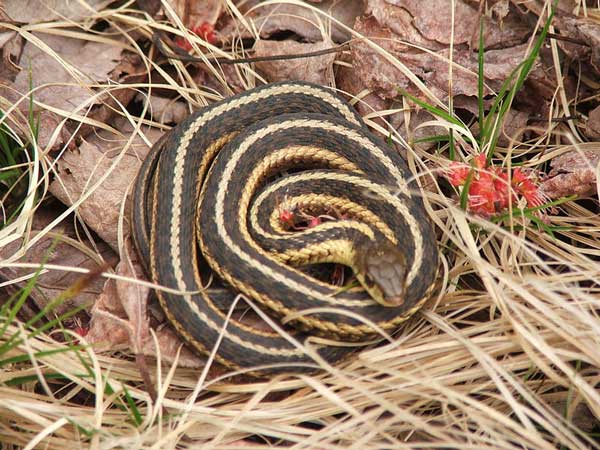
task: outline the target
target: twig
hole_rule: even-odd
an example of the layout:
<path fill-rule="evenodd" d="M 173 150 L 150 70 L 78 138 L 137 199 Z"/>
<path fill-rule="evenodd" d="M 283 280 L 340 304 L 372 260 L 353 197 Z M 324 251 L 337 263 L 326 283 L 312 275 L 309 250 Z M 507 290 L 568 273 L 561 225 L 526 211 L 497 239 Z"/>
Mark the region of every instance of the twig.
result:
<path fill-rule="evenodd" d="M 349 43 L 344 43 L 334 47 L 313 52 L 298 54 L 272 55 L 273 56 L 252 57 L 237 59 L 233 59 L 218 57 L 206 56 L 206 59 L 192 56 L 184 52 L 176 46 L 168 36 L 161 32 L 155 32 L 152 36 L 152 41 L 163 55 L 170 59 L 176 59 L 185 62 L 198 62 L 205 63 L 207 60 L 217 62 L 221 64 L 238 64 L 282 60 L 306 58 L 319 56 L 327 54 L 341 52 L 349 49 Z"/>

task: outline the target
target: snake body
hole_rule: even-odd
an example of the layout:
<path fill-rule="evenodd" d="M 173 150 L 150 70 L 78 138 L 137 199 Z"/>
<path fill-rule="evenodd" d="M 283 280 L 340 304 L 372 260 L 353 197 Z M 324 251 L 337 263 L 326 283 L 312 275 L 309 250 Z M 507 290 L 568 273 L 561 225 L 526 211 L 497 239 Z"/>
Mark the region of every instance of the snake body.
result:
<path fill-rule="evenodd" d="M 361 341 L 374 338 L 372 323 L 390 332 L 418 310 L 431 293 L 437 269 L 437 251 L 433 232 L 404 160 L 391 148 L 370 133 L 359 116 L 346 101 L 328 89 L 308 83 L 283 81 L 256 88 L 206 107 L 180 123 L 153 147 L 137 177 L 133 196 L 132 233 L 139 253 L 152 281 L 180 292 L 156 291 L 169 322 L 194 350 L 207 354 L 219 343 L 216 360 L 236 370 L 268 366 L 270 371 L 302 371 L 315 365 L 300 344 L 311 334 L 340 341 Z M 286 326 L 294 327 L 293 338 L 261 330 L 237 320 L 226 321 L 227 311 L 221 304 L 231 302 L 239 292 L 262 306 L 272 318 L 294 317 Z M 310 275 L 304 265 L 330 262 L 350 265 L 365 289 L 341 290 Z M 282 206 L 291 210 L 299 208 L 316 214 L 334 209 L 341 218 L 296 233 L 280 225 L 277 212 Z M 350 347 L 320 344 L 316 348 L 321 357 L 333 363 L 350 353 Z M 211 273 L 216 274 L 227 288 L 205 288 Z"/>

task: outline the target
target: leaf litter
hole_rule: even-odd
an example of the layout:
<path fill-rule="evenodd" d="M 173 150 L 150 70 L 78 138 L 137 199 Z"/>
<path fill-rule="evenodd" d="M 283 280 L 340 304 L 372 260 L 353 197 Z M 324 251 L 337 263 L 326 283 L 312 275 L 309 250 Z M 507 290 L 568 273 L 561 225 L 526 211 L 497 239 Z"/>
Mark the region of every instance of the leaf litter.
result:
<path fill-rule="evenodd" d="M 503 192 L 494 178 L 511 175 L 512 190 L 525 197 L 533 190 L 553 202 L 553 207 L 489 196 L 479 174 L 476 185 L 466 186 L 472 159 L 480 154 L 470 136 L 480 136 L 479 108 L 488 113 L 504 82 L 531 51 L 535 26 L 547 18 L 549 2 L 456 2 L 453 12 L 445 1 L 390 0 L 299 2 L 210 1 L 138 2 L 145 14 L 132 4 L 107 1 L 46 1 L 37 9 L 28 1 L 7 0 L 2 7 L 0 105 L 10 129 L 26 140 L 31 97 L 38 122 L 38 158 L 26 163 L 42 168 L 39 205 L 22 211 L 0 234 L 3 279 L 7 296 L 26 284 L 57 235 L 63 235 L 31 296 L 37 309 L 79 280 L 69 267 L 93 270 L 106 260 L 114 265 L 64 306 L 91 305 L 80 317 L 88 331 L 80 342 L 94 342 L 95 352 L 43 353 L 61 343 L 44 334 L 30 338 L 18 348 L 27 352 L 46 376 L 64 380 L 53 387 L 70 399 L 48 410 L 40 407 L 51 399 L 48 394 L 22 397 L 22 386 L 38 388 L 34 378 L 28 385 L 14 382 L 29 374 L 27 366 L 12 364 L 0 379 L 0 434 L 23 446 L 42 441 L 47 448 L 74 448 L 101 443 L 102 448 L 186 448 L 204 444 L 211 447 L 372 448 L 443 446 L 459 448 L 597 448 L 599 407 L 597 343 L 600 337 L 598 290 L 598 113 L 600 12 L 590 3 L 560 1 L 553 20 L 552 39 L 546 40 L 523 87 L 506 112 L 491 159 L 477 163 L 498 194 Z M 127 192 L 148 149 L 170 126 L 219 97 L 265 82 L 287 79 L 303 79 L 343 89 L 372 127 L 405 155 L 413 172 L 425 185 L 424 198 L 437 229 L 445 268 L 440 294 L 388 344 L 375 347 L 337 368 L 326 368 L 321 375 L 254 380 L 229 376 L 215 365 L 198 378 L 207 361 L 184 348 L 152 300 L 128 238 Z M 349 51 L 305 58 L 231 66 L 212 61 L 202 64 L 168 60 L 151 46 L 151 34 L 158 29 L 171 34 L 180 51 L 232 58 L 308 53 L 349 41 Z M 139 385 L 139 372 L 130 355 L 157 356 L 160 362 L 147 365 L 158 395 L 152 401 Z M 483 84 L 479 83 L 480 18 L 483 22 Z M 445 180 L 452 159 L 462 178 L 453 185 Z M 415 101 L 454 111 L 449 120 Z M 459 207 L 463 195 L 471 206 L 470 215 Z M 179 418 L 165 421 L 162 410 Z M 7 328 L 18 333 L 18 323 Z"/>

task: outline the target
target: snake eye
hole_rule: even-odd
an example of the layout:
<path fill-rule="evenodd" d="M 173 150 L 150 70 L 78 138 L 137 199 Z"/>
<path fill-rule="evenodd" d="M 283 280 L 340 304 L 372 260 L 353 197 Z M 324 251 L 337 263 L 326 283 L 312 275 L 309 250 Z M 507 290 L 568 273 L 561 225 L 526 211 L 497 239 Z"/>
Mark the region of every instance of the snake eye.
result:
<path fill-rule="evenodd" d="M 374 288 L 376 284 L 376 283 L 371 277 L 368 273 L 363 276 L 364 280 L 365 288 L 369 289 L 370 288 Z"/>

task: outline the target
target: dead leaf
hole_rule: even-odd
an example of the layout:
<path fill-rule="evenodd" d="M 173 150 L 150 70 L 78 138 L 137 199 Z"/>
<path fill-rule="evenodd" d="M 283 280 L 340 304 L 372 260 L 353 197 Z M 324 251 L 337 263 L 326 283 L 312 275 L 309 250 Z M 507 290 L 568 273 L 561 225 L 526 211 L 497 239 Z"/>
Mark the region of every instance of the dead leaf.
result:
<path fill-rule="evenodd" d="M 369 0 L 366 13 L 371 13 L 383 27 L 387 27 L 402 39 L 407 41 L 414 45 L 423 45 L 430 49 L 437 49 L 449 46 L 451 39 L 456 49 L 464 46 L 477 47 L 479 36 L 479 15 L 477 9 L 470 3 L 459 1 L 455 3 L 454 14 L 451 8 L 452 4 L 444 0 L 436 0 L 424 2 L 417 0 Z M 502 24 L 484 15 L 484 44 L 486 49 L 495 48 L 504 48 L 523 43 L 529 32 L 529 27 L 520 18 L 513 14 L 507 13 L 502 19 Z M 454 25 L 453 34 L 449 32 L 452 28 L 452 15 L 454 15 Z"/>
<path fill-rule="evenodd" d="M 171 4 L 179 17 L 183 19 L 186 26 L 191 29 L 204 23 L 214 25 L 217 21 L 222 12 L 223 6 L 223 0 L 204 0 L 200 1 L 194 0 L 168 0 Z"/>
<path fill-rule="evenodd" d="M 591 139 L 600 139 L 600 106 L 598 106 L 589 113 L 588 122 L 587 120 L 585 131 L 586 136 Z"/>
<path fill-rule="evenodd" d="M 104 351 L 128 348 L 133 350 L 134 354 L 157 357 L 155 342 L 150 331 L 150 319 L 147 314 L 148 308 L 149 289 L 134 282 L 110 279 L 106 281 L 102 292 L 92 311 L 92 315 L 87 340 L 94 345 L 97 351 Z M 177 335 L 169 327 L 162 327 L 155 331 L 162 359 L 171 363 L 175 361 L 179 353 L 178 364 L 183 367 L 201 367 L 205 364 L 205 360 L 195 355 L 185 346 Z M 144 279 L 142 268 L 137 262 L 130 240 L 126 238 L 125 247 L 125 255 L 116 268 L 117 275 L 131 279 Z"/>
<path fill-rule="evenodd" d="M 580 23 L 578 28 L 580 32 L 583 36 L 584 41 L 588 43 L 590 47 L 591 51 L 590 55 L 591 61 L 592 66 L 595 68 L 597 73 L 600 72 L 600 25 L 596 22 L 588 21 L 584 23 Z"/>
<path fill-rule="evenodd" d="M 350 65 L 343 65 L 337 69 L 336 81 L 339 88 L 343 91 L 348 93 L 353 97 L 359 98 L 354 106 L 362 117 L 377 111 L 388 110 L 392 104 L 392 100 L 386 100 L 370 92 L 363 80 L 359 77 L 349 61 L 343 61 Z M 383 122 L 379 121 L 380 125 L 383 125 Z"/>
<path fill-rule="evenodd" d="M 149 111 L 154 121 L 163 124 L 173 123 L 175 124 L 180 122 L 190 114 L 190 111 L 185 103 L 179 102 L 173 99 L 153 95 L 148 98 L 149 102 Z M 146 100 L 147 96 L 139 94 L 136 99 L 142 102 Z"/>
<path fill-rule="evenodd" d="M 153 17 L 157 15 L 161 9 L 161 0 L 136 0 L 137 5 L 140 9 L 148 14 Z"/>
<path fill-rule="evenodd" d="M 122 49 L 118 46 L 32 32 L 33 41 L 27 42 L 19 60 L 21 70 L 10 87 L 0 88 L 0 94 L 10 101 L 19 102 L 19 107 L 26 117 L 30 106 L 28 100 L 22 101 L 23 97 L 29 97 L 30 85 L 35 89 L 33 96 L 34 100 L 63 111 L 65 115 L 77 112 L 82 115 L 88 113 L 89 108 L 99 101 L 89 102 L 96 92 L 89 85 L 98 82 L 105 82 L 118 67 L 121 60 Z M 46 140 L 55 133 L 56 125 L 64 119 L 57 115 L 55 119 L 46 118 L 42 124 L 38 145 L 44 148 L 52 143 Z M 68 133 L 61 129 L 56 135 L 60 138 L 53 142 L 53 146 L 60 147 L 68 138 Z M 54 56 L 43 46 L 47 45 L 58 57 Z M 55 114 L 44 109 L 45 114 Z"/>
<path fill-rule="evenodd" d="M 365 14 L 361 17 L 361 21 L 369 24 L 364 30 L 371 32 L 365 36 L 376 35 L 376 28 L 381 29 L 382 35 L 395 35 L 397 40 L 409 42 L 413 45 L 418 46 L 424 46 L 432 50 L 436 49 L 440 49 L 445 46 L 434 41 L 430 41 L 423 36 L 415 26 L 413 22 L 413 17 L 408 10 L 395 6 L 384 0 L 368 0 Z M 354 26 L 356 30 L 364 34 L 363 28 Z"/>
<path fill-rule="evenodd" d="M 556 41 L 558 46 L 571 58 L 579 61 L 591 70 L 600 71 L 600 24 L 593 19 L 579 16 L 575 16 L 570 12 L 559 11 L 553 22 L 555 29 L 563 39 L 559 38 Z"/>
<path fill-rule="evenodd" d="M 333 76 L 333 63 L 336 57 L 335 53 L 318 56 L 305 58 L 275 61 L 268 61 L 256 63 L 256 68 L 264 73 L 269 81 L 300 80 L 317 83 L 323 85 L 331 85 Z M 256 43 L 254 48 L 255 52 L 254 55 L 258 57 L 265 56 L 309 53 L 331 48 L 335 45 L 326 38 L 324 41 L 312 44 L 310 43 L 299 43 L 291 40 L 281 41 L 275 41 L 261 40 Z"/>
<path fill-rule="evenodd" d="M 35 92 L 35 100 L 65 111 L 71 112 L 85 105 L 91 94 L 91 90 L 87 85 L 94 82 L 106 80 L 111 72 L 119 63 L 122 50 L 118 46 L 95 42 L 90 42 L 58 36 L 33 33 L 34 37 L 40 39 L 42 45 L 46 45 L 60 56 L 62 63 L 45 50 L 30 42 L 26 44 L 20 61 L 24 69 L 17 77 L 13 86 L 18 91 L 25 95 L 29 91 L 30 77 L 30 69 L 33 87 L 42 87 Z M 83 75 L 77 79 L 62 65 L 66 64 Z"/>
<path fill-rule="evenodd" d="M 516 142 L 522 142 L 525 131 L 530 115 L 528 112 L 518 110 L 511 108 L 506 113 L 500 126 L 500 131 L 498 135 L 498 145 L 506 147 L 515 143 Z M 479 134 L 479 123 L 475 122 L 471 127 L 471 131 L 475 136 Z M 475 114 L 479 112 L 475 109 L 470 111 Z M 460 107 L 460 102 L 455 104 L 455 107 Z"/>
<path fill-rule="evenodd" d="M 350 34 L 340 27 L 334 24 L 327 16 L 333 17 L 351 29 L 355 19 L 364 9 L 363 3 L 355 0 L 325 0 L 315 5 L 322 13 L 317 13 L 305 6 L 284 3 L 272 5 L 267 5 L 252 9 L 258 2 L 246 2 L 242 11 L 246 11 L 245 18 L 253 24 L 253 28 L 258 31 L 260 38 L 267 39 L 273 35 L 285 31 L 294 33 L 304 40 L 310 42 L 318 42 L 329 36 L 336 43 L 345 42 L 350 38 Z M 255 37 L 242 23 L 232 19 L 219 31 L 219 37 L 225 42 L 230 42 L 237 39 L 249 39 Z"/>
<path fill-rule="evenodd" d="M 600 161 L 600 148 L 588 148 L 586 149 L 574 150 L 561 155 L 555 158 L 551 162 L 552 169 L 547 180 L 541 183 L 539 192 L 551 199 L 573 195 L 584 196 L 597 191 L 596 182 L 596 169 Z"/>
<path fill-rule="evenodd" d="M 407 117 L 404 113 L 402 102 L 394 99 L 384 99 L 370 91 L 366 86 L 353 67 L 343 66 L 338 69 L 336 78 L 338 87 L 352 96 L 358 98 L 355 107 L 361 116 L 370 115 L 372 120 L 385 128 L 391 127 L 398 132 L 403 139 L 413 145 L 418 145 L 424 149 L 431 148 L 435 143 L 424 143 L 414 144 L 415 140 L 423 139 L 437 135 L 445 134 L 441 127 L 419 127 L 419 125 L 435 118 L 425 110 L 411 111 L 406 122 Z M 390 113 L 380 118 L 374 113 L 399 109 L 399 112 Z"/>
<path fill-rule="evenodd" d="M 38 135 L 37 133 L 38 141 L 37 139 L 38 145 L 42 148 L 50 146 L 53 141 L 52 147 L 55 148 L 66 144 L 70 150 L 75 150 L 76 145 L 69 130 L 62 124 L 63 120 L 59 115 L 47 110 L 40 110 L 36 118 L 39 122 Z"/>
<path fill-rule="evenodd" d="M 47 264 L 84 268 L 94 270 L 105 261 L 114 262 L 117 258 L 115 254 L 107 245 L 100 241 L 93 243 L 84 238 L 81 232 L 76 232 L 72 219 L 65 219 L 52 230 L 27 250 L 26 254 L 17 262 L 39 264 L 47 257 Z M 82 274 L 68 271 L 50 270 L 39 276 L 36 282 L 36 289 L 31 291 L 30 296 L 40 310 L 52 300 L 56 298 L 81 278 Z M 101 278 L 95 278 L 82 291 L 53 309 L 52 314 L 60 315 L 79 306 L 86 305 L 91 306 L 101 291 L 105 280 Z M 58 208 L 54 205 L 37 210 L 34 217 L 30 239 L 35 237 L 47 225 L 56 218 Z M 0 277 L 7 281 L 15 280 L 26 275 L 35 273 L 35 269 L 8 267 L 0 268 Z M 0 260 L 5 260 L 15 254 L 23 244 L 23 240 L 19 239 L 0 249 Z M 26 285 L 27 279 L 9 285 L 10 290 L 14 292 Z M 50 252 L 54 243 L 54 249 Z"/>
<path fill-rule="evenodd" d="M 454 107 L 478 114 L 478 56 L 479 18 L 473 2 L 461 1 L 455 2 L 454 29 L 451 30 L 451 4 L 441 1 L 423 3 L 412 0 L 368 0 L 366 13 L 357 19 L 354 30 L 392 55 L 398 63 L 383 55 L 373 45 L 358 39 L 351 42 L 352 69 L 349 77 L 360 80 L 361 91 L 376 95 L 382 99 L 394 101 L 405 91 L 430 103 L 420 88 L 416 88 L 411 79 L 418 78 L 438 100 L 445 102 L 451 95 L 456 102 Z M 504 2 L 495 2 L 499 12 L 485 17 L 484 38 L 485 46 L 483 71 L 485 80 L 484 95 L 488 96 L 498 91 L 527 54 L 530 25 L 520 13 L 519 9 Z M 509 113 L 500 145 L 506 145 L 517 130 L 526 126 L 529 116 L 548 114 L 557 85 L 552 66 L 552 55 L 543 47 L 525 82 L 525 87 L 531 95 L 519 95 L 512 106 L 517 110 Z M 580 94 L 583 89 L 589 96 L 594 94 L 567 73 L 561 80 L 569 99 Z M 452 58 L 453 67 L 450 72 L 450 35 L 453 39 Z M 342 76 L 348 70 L 340 69 Z M 348 90 L 355 95 L 359 91 Z M 483 103 L 490 104 L 485 97 Z M 412 77 L 405 76 L 409 71 Z"/>
<path fill-rule="evenodd" d="M 3 8 L 5 13 L 11 21 L 30 24 L 41 22 L 48 22 L 56 20 L 65 20 L 69 19 L 75 21 L 94 16 L 116 0 L 86 0 L 85 2 L 57 0 L 5 0 Z"/>
<path fill-rule="evenodd" d="M 204 86 L 206 89 L 215 91 L 225 97 L 238 93 L 244 92 L 247 88 L 243 72 L 239 70 L 239 66 L 234 65 L 224 64 L 217 69 L 220 71 L 218 79 L 209 69 L 200 66 L 194 74 L 194 82 L 199 86 Z"/>
<path fill-rule="evenodd" d="M 509 7 L 510 3 L 509 0 L 494 0 L 488 4 L 490 11 L 494 17 L 498 20 L 504 19 L 508 15 L 510 11 Z"/>
<path fill-rule="evenodd" d="M 54 196 L 67 205 L 71 205 L 79 200 L 107 171 L 113 170 L 105 180 L 77 209 L 79 215 L 98 235 L 114 249 L 117 250 L 117 230 L 121 204 L 125 199 L 127 190 L 136 176 L 140 166 L 150 147 L 137 134 L 120 161 L 112 170 L 111 167 L 122 151 L 132 133 L 132 127 L 127 123 L 121 126 L 122 136 L 115 136 L 106 131 L 102 131 L 83 141 L 76 151 L 66 151 L 57 164 L 58 178 L 52 182 L 49 189 Z M 145 127 L 141 131 L 152 144 L 163 134 L 155 129 Z"/>
<path fill-rule="evenodd" d="M 355 30 L 369 38 L 399 59 L 413 74 L 420 78 L 435 95 L 442 100 L 448 98 L 449 76 L 449 48 L 443 48 L 432 53 L 423 51 L 402 43 L 390 29 L 384 28 L 372 17 L 360 17 L 355 24 Z M 384 98 L 393 98 L 399 95 L 399 89 L 408 90 L 419 96 L 419 92 L 411 88 L 411 82 L 400 70 L 392 65 L 386 58 L 362 41 L 354 41 L 351 46 L 353 60 L 359 77 L 363 79 L 368 87 Z M 484 75 L 487 83 L 492 89 L 498 89 L 511 72 L 521 61 L 527 50 L 526 44 L 505 49 L 485 51 Z M 453 60 L 455 66 L 452 73 L 452 95 L 478 96 L 478 70 L 477 53 L 465 49 L 454 49 Z M 486 89 L 486 94 L 491 92 Z"/>
<path fill-rule="evenodd" d="M 593 433 L 594 429 L 598 427 L 598 419 L 584 402 L 579 399 L 575 402 L 571 399 L 561 399 L 559 400 L 554 400 L 549 402 L 549 406 L 562 416 L 567 418 L 568 421 L 584 432 L 589 433 Z"/>
<path fill-rule="evenodd" d="M 0 33 L 0 47 L 2 50 L 2 63 L 0 66 L 0 80 L 4 80 L 12 83 L 19 72 L 19 67 L 14 63 L 18 60 L 23 48 L 24 42 L 20 35 L 13 31 Z"/>

